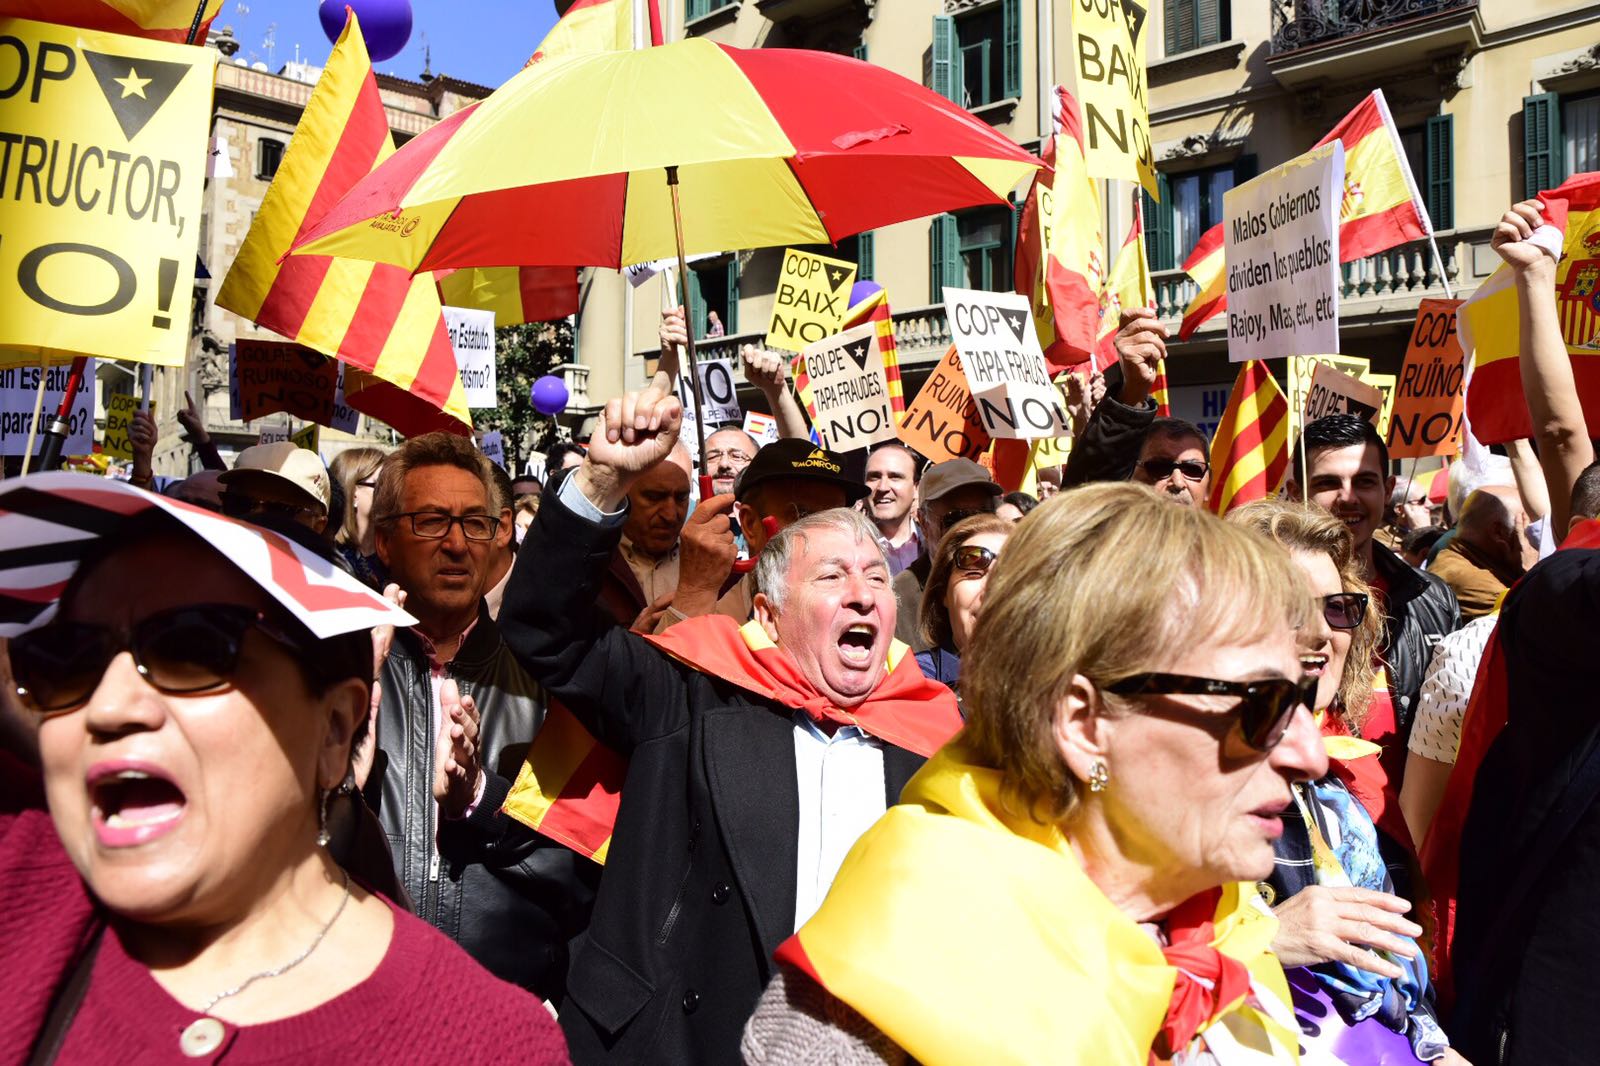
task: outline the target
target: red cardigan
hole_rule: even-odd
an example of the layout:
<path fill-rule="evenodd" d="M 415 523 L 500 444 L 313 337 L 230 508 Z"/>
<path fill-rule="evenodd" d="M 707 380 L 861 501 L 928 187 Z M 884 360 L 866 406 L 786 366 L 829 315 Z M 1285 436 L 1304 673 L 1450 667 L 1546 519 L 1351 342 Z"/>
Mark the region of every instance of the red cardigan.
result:
<path fill-rule="evenodd" d="M 129 957 L 112 931 L 103 936 L 87 991 L 57 1062 L 62 1063 L 199 1063 L 502 1062 L 558 1066 L 569 1062 L 562 1033 L 543 1005 L 525 991 L 494 978 L 448 938 L 419 919 L 395 909 L 392 944 L 374 973 L 359 985 L 314 1010 L 276 1022 L 244 1027 L 225 1025 L 226 1036 L 212 1056 L 189 1059 L 179 1049 L 179 1034 L 199 1016 L 173 999 L 140 964 Z M 30 789 L 17 784 L 30 771 L 0 751 L 0 953 L 0 1063 L 26 1062 L 55 995 L 97 920 L 90 895 L 57 838 L 48 814 L 29 805 Z"/>

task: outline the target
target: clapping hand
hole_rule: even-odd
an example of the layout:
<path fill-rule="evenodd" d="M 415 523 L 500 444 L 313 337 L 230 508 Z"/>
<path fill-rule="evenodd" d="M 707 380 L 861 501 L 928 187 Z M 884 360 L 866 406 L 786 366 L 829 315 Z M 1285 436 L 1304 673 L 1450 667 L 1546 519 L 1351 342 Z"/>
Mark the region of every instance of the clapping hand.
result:
<path fill-rule="evenodd" d="M 479 714 L 472 697 L 460 695 L 456 681 L 448 677 L 441 683 L 440 700 L 442 713 L 440 733 L 436 744 L 433 794 L 446 818 L 461 818 L 478 796 L 482 773 L 479 755 Z"/>

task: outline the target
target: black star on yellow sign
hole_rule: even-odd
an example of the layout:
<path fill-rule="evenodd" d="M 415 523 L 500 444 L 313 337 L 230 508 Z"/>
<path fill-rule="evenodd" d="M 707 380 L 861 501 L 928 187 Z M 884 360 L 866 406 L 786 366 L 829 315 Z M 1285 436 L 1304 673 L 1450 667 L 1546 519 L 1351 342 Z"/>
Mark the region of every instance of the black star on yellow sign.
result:
<path fill-rule="evenodd" d="M 85 49 L 83 55 L 126 138 L 133 140 L 162 107 L 191 68 L 191 64 L 115 55 Z"/>

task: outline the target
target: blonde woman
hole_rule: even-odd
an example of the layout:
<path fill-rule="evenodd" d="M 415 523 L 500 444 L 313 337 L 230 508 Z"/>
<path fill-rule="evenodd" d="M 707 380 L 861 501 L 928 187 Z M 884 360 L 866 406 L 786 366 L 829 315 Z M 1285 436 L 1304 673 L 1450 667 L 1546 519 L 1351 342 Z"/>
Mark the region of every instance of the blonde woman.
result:
<path fill-rule="evenodd" d="M 359 447 L 345 450 L 335 457 L 329 468 L 330 477 L 341 485 L 346 512 L 334 543 L 340 556 L 355 577 L 371 587 L 381 589 L 385 584 L 381 575 L 382 568 L 377 559 L 372 518 L 372 505 L 379 467 L 386 453 L 375 447 Z"/>

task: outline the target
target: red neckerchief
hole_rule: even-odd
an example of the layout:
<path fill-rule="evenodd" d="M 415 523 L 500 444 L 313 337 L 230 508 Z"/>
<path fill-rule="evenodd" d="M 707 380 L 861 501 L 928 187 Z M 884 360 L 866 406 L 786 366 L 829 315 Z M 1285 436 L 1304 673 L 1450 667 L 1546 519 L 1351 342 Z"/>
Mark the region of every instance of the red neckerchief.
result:
<path fill-rule="evenodd" d="M 1165 1018 L 1152 1049 L 1152 1059 L 1169 1060 L 1188 1046 L 1199 1032 L 1247 996 L 1252 982 L 1248 968 L 1240 961 L 1219 951 L 1214 945 L 1215 935 L 1214 918 L 1221 893 L 1220 887 L 1192 896 L 1169 914 L 1165 924 L 1168 943 L 1162 950 L 1167 963 L 1177 969 L 1177 978 Z"/>
<path fill-rule="evenodd" d="M 661 634 L 644 638 L 674 658 L 711 677 L 721 679 L 758 696 L 807 713 L 814 721 L 855 725 L 873 737 L 928 758 L 961 728 L 961 719 L 953 693 L 945 686 L 925 677 L 908 649 L 891 649 L 891 667 L 865 702 L 851 709 L 839 708 L 813 687 L 787 652 L 772 643 L 756 622 L 742 628 L 725 615 L 710 615 L 684 620 Z"/>

